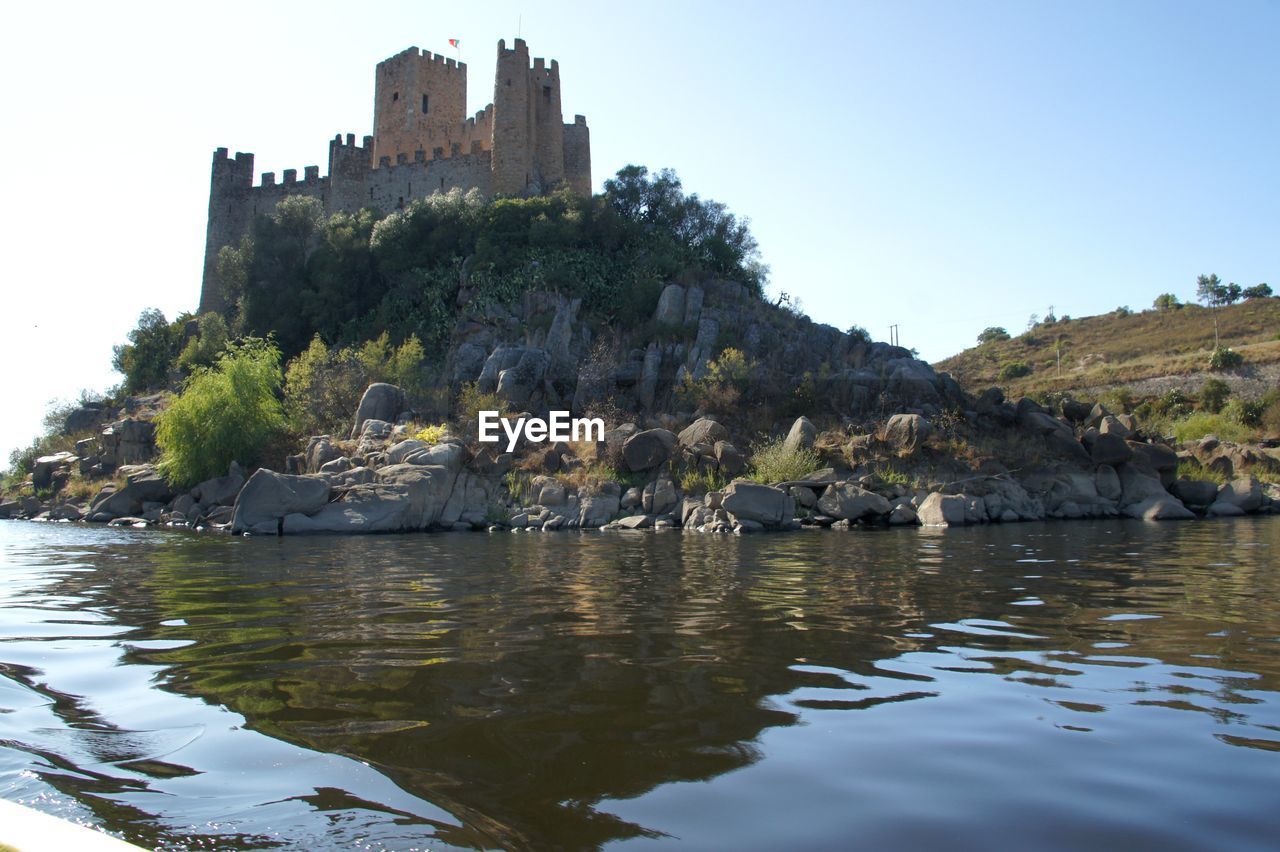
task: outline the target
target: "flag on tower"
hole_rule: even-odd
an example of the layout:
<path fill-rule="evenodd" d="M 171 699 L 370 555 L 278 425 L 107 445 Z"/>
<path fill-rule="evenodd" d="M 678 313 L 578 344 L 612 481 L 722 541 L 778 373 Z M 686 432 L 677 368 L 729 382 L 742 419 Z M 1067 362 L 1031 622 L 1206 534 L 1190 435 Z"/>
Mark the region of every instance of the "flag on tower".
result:
<path fill-rule="evenodd" d="M 450 38 L 448 41 L 450 45 L 456 48 L 460 46 L 460 39 Z"/>

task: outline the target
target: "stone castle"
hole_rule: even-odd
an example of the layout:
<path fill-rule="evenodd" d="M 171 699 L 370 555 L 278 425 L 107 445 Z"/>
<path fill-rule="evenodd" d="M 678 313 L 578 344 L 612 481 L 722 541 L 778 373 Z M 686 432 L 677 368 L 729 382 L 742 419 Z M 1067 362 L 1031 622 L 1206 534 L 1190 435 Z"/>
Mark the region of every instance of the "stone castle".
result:
<path fill-rule="evenodd" d="M 300 181 L 296 169 L 285 169 L 280 183 L 270 171 L 254 186 L 254 154 L 217 149 L 213 159 L 204 267 L 199 313 L 227 308 L 216 274 L 218 250 L 238 242 L 258 215 L 269 215 L 281 199 L 294 194 L 320 198 L 327 213 L 371 207 L 386 212 L 404 207 L 409 201 L 454 188 L 477 189 L 488 196 L 521 196 L 543 194 L 565 185 L 581 194 L 591 194 L 590 138 L 584 115 L 575 115 L 573 123 L 563 123 L 558 62 L 531 57 L 524 41 L 517 38 L 510 50 L 499 40 L 493 102 L 470 118 L 466 114 L 467 64 L 412 47 L 377 64 L 375 76 L 374 134 L 356 144 L 353 133 L 330 140 L 328 177 L 319 176 L 319 166 L 307 166 Z"/>

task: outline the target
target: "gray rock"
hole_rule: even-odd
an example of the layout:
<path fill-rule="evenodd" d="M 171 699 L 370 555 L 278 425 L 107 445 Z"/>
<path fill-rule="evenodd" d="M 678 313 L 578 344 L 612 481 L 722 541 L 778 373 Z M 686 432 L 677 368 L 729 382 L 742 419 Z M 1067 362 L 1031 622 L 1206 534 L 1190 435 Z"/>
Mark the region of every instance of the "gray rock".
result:
<path fill-rule="evenodd" d="M 791 520 L 795 513 L 795 503 L 792 497 L 780 489 L 736 479 L 725 489 L 721 502 L 723 509 L 736 519 L 755 521 L 766 526 L 777 526 Z"/>
<path fill-rule="evenodd" d="M 1170 488 L 1171 493 L 1186 505 L 1204 507 L 1211 506 L 1217 499 L 1218 487 L 1214 482 L 1186 479 L 1177 479 Z"/>
<path fill-rule="evenodd" d="M 1137 464 L 1129 463 L 1122 466 L 1119 471 L 1122 493 L 1119 503 L 1123 507 L 1143 504 L 1150 500 L 1171 497 L 1157 478 Z"/>
<path fill-rule="evenodd" d="M 678 326 L 683 323 L 685 312 L 685 290 L 682 286 L 673 283 L 666 286 L 661 293 L 654 315 L 655 324 L 668 326 Z"/>
<path fill-rule="evenodd" d="M 965 524 L 967 515 L 967 506 L 965 498 L 960 495 L 945 495 L 939 492 L 933 492 L 928 495 L 920 506 L 917 513 L 922 526 L 933 527 L 942 527 Z"/>
<path fill-rule="evenodd" d="M 579 494 L 578 526 L 587 529 L 597 528 L 611 522 L 620 510 L 620 487 L 615 483 L 605 483 L 594 491 Z"/>
<path fill-rule="evenodd" d="M 236 498 L 233 514 L 232 531 L 236 533 L 249 532 L 264 534 L 276 533 L 281 522 L 288 516 L 297 514 L 308 515 L 319 511 L 327 504 L 331 490 L 329 482 L 322 477 L 281 474 L 262 468 L 254 473 Z"/>
<path fill-rule="evenodd" d="M 192 495 L 197 501 L 206 506 L 221 505 L 233 506 L 236 496 L 245 483 L 245 474 L 239 463 L 232 461 L 227 475 L 203 481 L 192 489 Z"/>
<path fill-rule="evenodd" d="M 1260 482 L 1255 478 L 1250 476 L 1237 479 L 1221 487 L 1218 492 L 1217 501 L 1233 504 L 1246 513 L 1252 513 L 1261 508 L 1263 500 L 1263 490 Z"/>
<path fill-rule="evenodd" d="M 1243 516 L 1247 513 L 1236 504 L 1226 500 L 1218 500 L 1207 506 L 1206 515 L 1213 517 L 1234 517 Z"/>
<path fill-rule="evenodd" d="M 796 419 L 783 442 L 783 448 L 790 453 L 803 449 L 808 449 L 813 446 L 817 435 L 817 428 L 808 418 L 803 416 Z"/>
<path fill-rule="evenodd" d="M 722 440 L 715 443 L 714 452 L 719 471 L 725 476 L 731 478 L 739 475 L 746 471 L 746 462 L 741 453 L 734 445 L 727 441 Z"/>
<path fill-rule="evenodd" d="M 620 528 L 633 530 L 649 528 L 653 525 L 653 519 L 648 515 L 635 515 L 618 520 L 616 523 Z"/>
<path fill-rule="evenodd" d="M 841 482 L 827 487 L 817 501 L 818 509 L 825 515 L 839 519 L 856 520 L 868 517 L 878 517 L 892 512 L 892 507 L 888 500 L 879 494 L 863 489 L 851 482 Z"/>
<path fill-rule="evenodd" d="M 1104 435 L 1113 435 L 1123 440 L 1127 439 L 1133 434 L 1132 430 L 1123 424 L 1119 419 L 1112 415 L 1106 415 L 1101 420 L 1097 427 L 1100 433 Z"/>
<path fill-rule="evenodd" d="M 638 432 L 627 439 L 623 445 L 623 458 L 628 469 L 634 472 L 641 472 L 651 470 L 661 466 L 669 460 L 678 440 L 675 434 L 665 429 L 658 428 Z"/>
<path fill-rule="evenodd" d="M 643 500 L 643 492 L 641 488 L 637 487 L 632 487 L 627 489 L 620 499 L 620 507 L 623 509 L 631 509 L 641 505 Z"/>
<path fill-rule="evenodd" d="M 915 511 L 911 509 L 909 505 L 898 505 L 893 509 L 888 518 L 888 522 L 891 526 L 914 525 L 918 523 L 918 517 Z"/>
<path fill-rule="evenodd" d="M 669 513 L 677 504 L 677 495 L 673 483 L 665 477 L 658 479 L 653 488 L 651 513 L 659 515 Z"/>
<path fill-rule="evenodd" d="M 1099 466 L 1095 472 L 1095 486 L 1099 495 L 1107 500 L 1117 501 L 1121 498 L 1123 491 L 1119 476 L 1115 468 L 1105 464 Z"/>
<path fill-rule="evenodd" d="M 32 467 L 32 481 L 34 488 L 43 489 L 49 488 L 52 484 L 55 471 L 68 468 L 73 463 L 79 460 L 73 453 L 65 451 L 37 458 Z"/>
<path fill-rule="evenodd" d="M 698 444 L 714 445 L 718 441 L 728 440 L 728 430 L 715 420 L 703 417 L 695 421 L 679 433 L 678 442 L 681 447 L 692 447 Z"/>
<path fill-rule="evenodd" d="M 371 419 L 389 422 L 395 422 L 405 406 L 405 396 L 403 390 L 396 386 L 385 383 L 373 383 L 365 391 L 358 406 L 351 435 L 352 439 L 360 436 L 364 422 Z"/>
<path fill-rule="evenodd" d="M 1125 506 L 1122 511 L 1126 515 L 1130 517 L 1149 521 L 1164 520 L 1192 520 L 1196 516 L 1176 499 L 1167 493 L 1163 496 L 1153 496 L 1141 502 Z"/>
<path fill-rule="evenodd" d="M 932 430 L 931 424 L 923 416 L 916 414 L 894 414 L 887 422 L 882 432 L 882 439 L 896 451 L 902 453 L 914 452 L 929 436 Z"/>
<path fill-rule="evenodd" d="M 336 474 L 345 472 L 353 469 L 353 464 L 349 459 L 340 456 L 324 463 L 320 468 L 318 472 L 329 474 Z"/>
<path fill-rule="evenodd" d="M 1113 467 L 1129 461 L 1133 455 L 1133 451 L 1121 436 L 1109 433 L 1102 433 L 1092 430 L 1091 441 L 1086 441 L 1091 459 L 1095 464 L 1112 466 Z"/>

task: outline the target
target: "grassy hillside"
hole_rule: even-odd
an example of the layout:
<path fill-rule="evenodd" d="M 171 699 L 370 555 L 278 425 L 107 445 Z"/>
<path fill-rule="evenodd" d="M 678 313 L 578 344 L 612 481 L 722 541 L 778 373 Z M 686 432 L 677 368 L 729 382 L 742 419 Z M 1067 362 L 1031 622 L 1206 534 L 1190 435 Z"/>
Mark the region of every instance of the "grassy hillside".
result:
<path fill-rule="evenodd" d="M 1125 315 L 1115 313 L 1038 325 L 1020 336 L 981 344 L 934 365 L 951 373 L 967 390 L 976 391 L 998 384 L 1013 396 L 1119 385 L 1158 377 L 1186 375 L 1206 370 L 1214 343 L 1214 311 L 1194 304 L 1162 311 L 1151 310 Z M 1280 298 L 1259 298 L 1216 309 L 1221 343 L 1244 356 L 1245 368 L 1280 362 Z M 1024 365 L 1029 372 L 1021 376 L 1011 375 L 1022 371 L 1017 365 Z"/>

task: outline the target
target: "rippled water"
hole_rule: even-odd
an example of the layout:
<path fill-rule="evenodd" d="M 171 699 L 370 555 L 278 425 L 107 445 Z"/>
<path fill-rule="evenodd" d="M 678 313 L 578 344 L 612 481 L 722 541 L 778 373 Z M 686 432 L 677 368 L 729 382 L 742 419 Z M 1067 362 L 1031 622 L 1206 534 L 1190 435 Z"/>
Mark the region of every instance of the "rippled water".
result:
<path fill-rule="evenodd" d="M 0 796 L 113 831 L 140 845 L 170 848 L 593 848 L 607 845 L 701 849 L 1276 848 L 1280 819 L 1280 519 L 1187 523 L 1093 522 L 999 526 L 934 533 L 906 530 L 719 538 L 675 533 L 435 535 L 251 540 L 0 521 Z"/>

